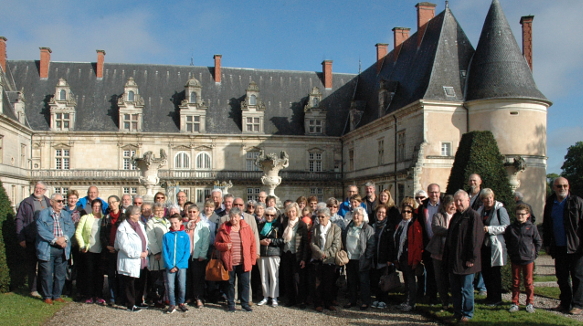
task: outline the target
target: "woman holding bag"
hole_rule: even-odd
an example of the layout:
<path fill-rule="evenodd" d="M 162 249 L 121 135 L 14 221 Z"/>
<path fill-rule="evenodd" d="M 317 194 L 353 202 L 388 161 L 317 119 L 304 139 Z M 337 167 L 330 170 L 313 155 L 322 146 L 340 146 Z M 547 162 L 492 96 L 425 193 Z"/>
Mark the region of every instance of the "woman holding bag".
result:
<path fill-rule="evenodd" d="M 229 272 L 229 278 L 227 295 L 228 307 L 229 312 L 235 312 L 235 280 L 238 279 L 239 285 L 241 290 L 239 293 L 242 308 L 250 313 L 252 309 L 249 304 L 249 278 L 252 267 L 256 263 L 257 253 L 255 238 L 252 229 L 242 218 L 242 212 L 238 207 L 234 207 L 229 212 L 229 221 L 221 225 L 215 239 L 215 246 L 217 250 L 221 252 L 221 259 L 225 267 Z"/>

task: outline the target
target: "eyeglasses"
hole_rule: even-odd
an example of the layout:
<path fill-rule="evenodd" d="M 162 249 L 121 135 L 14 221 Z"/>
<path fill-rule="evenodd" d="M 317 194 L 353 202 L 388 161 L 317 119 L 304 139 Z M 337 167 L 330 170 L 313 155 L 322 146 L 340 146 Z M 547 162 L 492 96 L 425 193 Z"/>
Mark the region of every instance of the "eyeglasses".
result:
<path fill-rule="evenodd" d="M 244 204 L 233 204 L 233 206 L 244 206 Z"/>
<path fill-rule="evenodd" d="M 555 185 L 555 187 L 560 188 L 567 188 L 570 186 L 567 184 L 557 184 L 559 185 Z"/>
<path fill-rule="evenodd" d="M 188 211 L 188 213 L 197 213 L 199 212 L 195 210 L 192 210 Z"/>
<path fill-rule="evenodd" d="M 54 200 L 54 202 L 58 203 L 62 203 L 65 201 L 61 199 L 62 200 Z"/>
<path fill-rule="evenodd" d="M 45 191 L 47 189 L 39 187 L 35 187 L 34 189 L 37 190 Z"/>
<path fill-rule="evenodd" d="M 165 199 L 165 197 L 157 197 L 154 199 Z"/>
<path fill-rule="evenodd" d="M 326 207 L 330 208 L 338 208 L 338 206 L 336 205 L 333 205 L 329 206 Z"/>
<path fill-rule="evenodd" d="M 401 213 L 408 214 L 412 214 L 412 211 L 408 210 L 405 210 Z"/>
<path fill-rule="evenodd" d="M 422 200 L 426 198 L 427 197 L 415 197 L 415 199 L 421 199 Z"/>
<path fill-rule="evenodd" d="M 273 214 L 265 214 L 265 217 L 275 217 L 275 215 Z"/>
<path fill-rule="evenodd" d="M 327 217 L 324 215 L 319 215 L 317 216 L 319 219 L 323 219 Z"/>

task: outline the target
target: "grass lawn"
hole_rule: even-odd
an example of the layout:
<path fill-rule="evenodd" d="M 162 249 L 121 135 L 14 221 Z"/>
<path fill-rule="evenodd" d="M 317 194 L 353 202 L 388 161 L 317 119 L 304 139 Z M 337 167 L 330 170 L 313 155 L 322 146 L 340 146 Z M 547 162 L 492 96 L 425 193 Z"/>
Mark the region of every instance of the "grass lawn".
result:
<path fill-rule="evenodd" d="M 2 294 L 0 294 L 0 324 L 5 325 L 41 325 L 56 312 L 60 310 L 65 304 L 61 303 L 55 303 L 53 306 L 45 304 L 41 299 L 29 297 L 26 290 L 16 290 L 18 291 Z M 69 298 L 64 298 L 69 302 L 72 300 Z"/>
<path fill-rule="evenodd" d="M 539 295 L 555 299 L 559 299 L 560 291 L 561 290 L 557 287 L 535 287 L 534 291 L 536 295 Z"/>
<path fill-rule="evenodd" d="M 534 282 L 556 282 L 557 280 L 556 276 L 554 275 L 535 275 L 534 278 Z"/>
<path fill-rule="evenodd" d="M 555 325 L 559 326 L 568 325 L 582 325 L 578 321 L 549 312 L 542 309 L 537 309 L 535 313 L 527 313 L 522 305 L 520 311 L 515 313 L 509 313 L 508 310 L 511 303 L 507 303 L 501 306 L 492 307 L 479 303 L 475 305 L 475 313 L 470 324 L 475 325 L 518 325 L 522 326 L 527 325 L 546 325 L 550 326 Z M 442 322 L 446 322 L 447 318 L 452 316 L 452 313 L 440 311 L 440 307 L 436 306 L 431 307 L 426 305 L 420 304 L 417 309 L 428 313 L 439 318 Z"/>

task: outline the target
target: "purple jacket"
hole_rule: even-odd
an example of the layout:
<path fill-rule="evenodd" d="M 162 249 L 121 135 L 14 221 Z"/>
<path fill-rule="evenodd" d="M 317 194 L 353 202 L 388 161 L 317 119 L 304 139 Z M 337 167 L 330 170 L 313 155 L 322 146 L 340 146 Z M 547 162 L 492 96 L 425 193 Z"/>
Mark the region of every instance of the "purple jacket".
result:
<path fill-rule="evenodd" d="M 32 195 L 23 200 L 20 204 L 17 213 L 15 220 L 16 226 L 16 230 L 17 238 L 18 242 L 26 241 L 27 242 L 35 242 L 37 232 L 36 231 L 34 204 L 35 197 Z M 46 203 L 46 208 L 50 207 L 50 202 L 49 197 L 43 196 Z"/>

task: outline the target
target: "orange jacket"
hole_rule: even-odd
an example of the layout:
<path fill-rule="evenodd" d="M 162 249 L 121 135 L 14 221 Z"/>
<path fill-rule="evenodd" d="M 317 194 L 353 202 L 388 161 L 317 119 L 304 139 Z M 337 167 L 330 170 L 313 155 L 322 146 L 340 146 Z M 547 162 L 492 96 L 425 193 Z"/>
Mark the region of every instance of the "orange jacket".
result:
<path fill-rule="evenodd" d="M 240 220 L 240 234 L 243 252 L 243 266 L 245 272 L 251 271 L 253 265 L 255 265 L 257 257 L 257 249 L 254 235 L 250 226 L 244 220 Z M 226 269 L 229 271 L 233 271 L 231 249 L 228 248 L 228 244 L 231 244 L 230 229 L 231 231 L 231 222 L 226 222 L 221 225 L 217 233 L 215 240 L 215 247 L 221 254 L 221 259 Z"/>

